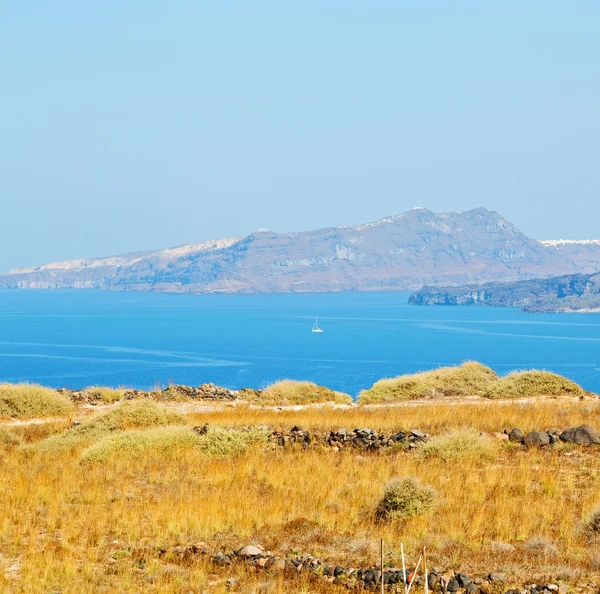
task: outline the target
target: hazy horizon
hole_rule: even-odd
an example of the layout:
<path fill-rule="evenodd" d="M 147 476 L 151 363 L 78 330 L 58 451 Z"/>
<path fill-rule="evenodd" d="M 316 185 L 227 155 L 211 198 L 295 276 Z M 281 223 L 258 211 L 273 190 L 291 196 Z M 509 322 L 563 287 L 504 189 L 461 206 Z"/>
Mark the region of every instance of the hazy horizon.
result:
<path fill-rule="evenodd" d="M 97 6 L 62 0 L 46 6 L 6 5 L 0 7 L 0 67 L 5 85 L 0 100 L 0 192 L 4 225 L 0 237 L 0 271 L 49 262 L 150 250 L 232 236 L 244 236 L 260 228 L 289 232 L 366 223 L 422 205 L 436 212 L 462 211 L 481 206 L 498 212 L 535 239 L 598 239 L 596 222 L 599 216 L 600 44 L 597 28 L 600 6 L 587 0 L 570 7 L 558 1 L 408 5 L 386 1 L 285 4 L 274 2 L 216 4 L 108 1 Z"/>

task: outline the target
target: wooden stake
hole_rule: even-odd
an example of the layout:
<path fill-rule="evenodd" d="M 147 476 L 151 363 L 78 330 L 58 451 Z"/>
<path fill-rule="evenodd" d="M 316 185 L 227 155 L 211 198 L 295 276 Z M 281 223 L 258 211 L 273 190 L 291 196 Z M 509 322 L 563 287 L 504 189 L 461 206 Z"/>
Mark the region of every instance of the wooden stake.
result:
<path fill-rule="evenodd" d="M 413 572 L 411 581 L 408 587 L 407 592 L 406 594 L 409 594 L 412 586 L 414 582 L 417 572 L 418 569 L 423 557 L 422 553 L 418 560 L 417 566 L 415 568 L 414 572 Z"/>
<path fill-rule="evenodd" d="M 380 556 L 381 576 L 380 580 L 381 586 L 381 594 L 384 594 L 384 552 L 383 539 L 381 539 L 380 544 Z"/>
<path fill-rule="evenodd" d="M 428 594 L 428 575 L 426 559 L 426 546 L 424 546 L 422 552 L 423 557 L 424 577 L 425 577 L 424 592 L 426 594 Z"/>
<path fill-rule="evenodd" d="M 403 577 L 404 590 L 405 594 L 406 594 L 407 588 L 406 579 L 407 581 L 406 569 L 404 553 L 403 548 L 403 543 L 401 543 L 401 555 L 402 559 Z"/>

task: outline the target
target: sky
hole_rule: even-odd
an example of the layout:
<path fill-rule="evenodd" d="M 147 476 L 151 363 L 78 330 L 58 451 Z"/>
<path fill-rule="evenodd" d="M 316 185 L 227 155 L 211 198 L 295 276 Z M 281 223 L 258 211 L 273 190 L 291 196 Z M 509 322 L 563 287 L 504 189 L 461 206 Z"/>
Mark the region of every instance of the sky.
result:
<path fill-rule="evenodd" d="M 482 206 L 497 211 L 535 238 L 600 238 L 600 3 L 593 1 L 536 0 L 399 2 L 395 0 L 201 1 L 106 0 L 99 2 L 54 0 L 50 2 L 0 2 L 0 270 L 72 258 L 109 255 L 247 234 L 261 227 L 284 232 L 371 221 L 421 205 L 442 213 Z"/>

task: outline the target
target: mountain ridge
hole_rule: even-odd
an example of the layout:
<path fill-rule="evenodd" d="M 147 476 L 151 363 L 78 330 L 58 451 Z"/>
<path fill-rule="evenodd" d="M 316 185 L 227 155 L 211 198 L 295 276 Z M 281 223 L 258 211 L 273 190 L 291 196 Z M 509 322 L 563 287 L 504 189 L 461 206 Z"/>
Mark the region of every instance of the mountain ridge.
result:
<path fill-rule="evenodd" d="M 600 241 L 569 242 L 565 240 L 549 240 L 545 243 L 528 237 L 498 213 L 481 207 L 463 212 L 438 213 L 419 207 L 408 211 L 363 224 L 286 233 L 262 229 L 243 237 L 232 237 L 162 249 L 97 258 L 84 258 L 15 269 L 0 276 L 0 288 L 80 288 L 198 293 L 227 292 L 308 292 L 362 290 L 413 290 L 424 285 L 456 285 L 497 281 L 511 281 L 573 273 L 589 273 L 600 270 Z"/>

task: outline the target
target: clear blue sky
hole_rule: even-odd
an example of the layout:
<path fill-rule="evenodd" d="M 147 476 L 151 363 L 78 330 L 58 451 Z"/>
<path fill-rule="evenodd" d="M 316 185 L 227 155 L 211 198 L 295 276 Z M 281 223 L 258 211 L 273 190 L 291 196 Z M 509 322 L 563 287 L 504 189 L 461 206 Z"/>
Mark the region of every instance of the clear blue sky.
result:
<path fill-rule="evenodd" d="M 231 1 L 205 2 L 135 0 L 92 2 L 54 0 L 50 2 L 0 2 L 0 198 L 1 202 L 0 269 L 82 256 L 98 256 L 244 234 L 261 227 L 287 231 L 369 221 L 419 205 L 443 212 L 483 206 L 499 211 L 533 237 L 600 238 L 600 4 L 596 1 L 516 1 L 406 2 L 374 0 Z"/>

